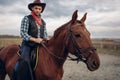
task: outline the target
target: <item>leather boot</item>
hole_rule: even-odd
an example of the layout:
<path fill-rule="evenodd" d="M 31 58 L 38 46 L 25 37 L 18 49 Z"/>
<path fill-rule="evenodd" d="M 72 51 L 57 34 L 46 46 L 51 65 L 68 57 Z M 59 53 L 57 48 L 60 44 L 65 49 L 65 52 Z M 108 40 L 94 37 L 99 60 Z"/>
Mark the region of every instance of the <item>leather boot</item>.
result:
<path fill-rule="evenodd" d="M 33 78 L 33 74 L 30 64 L 25 61 L 21 59 L 19 60 L 18 61 L 15 66 L 11 80 L 35 80 Z"/>

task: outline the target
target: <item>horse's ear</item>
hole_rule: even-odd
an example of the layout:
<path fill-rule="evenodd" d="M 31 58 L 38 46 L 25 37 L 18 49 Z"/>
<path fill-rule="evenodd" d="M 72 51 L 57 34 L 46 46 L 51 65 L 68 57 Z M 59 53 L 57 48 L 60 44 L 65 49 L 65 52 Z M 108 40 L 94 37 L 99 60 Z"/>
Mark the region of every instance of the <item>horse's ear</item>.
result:
<path fill-rule="evenodd" d="M 82 22 L 85 22 L 87 13 L 86 12 L 80 21 Z"/>
<path fill-rule="evenodd" d="M 76 20 L 78 16 L 77 14 L 78 10 L 75 10 L 77 11 L 73 11 L 75 12 L 73 13 L 71 22 L 74 23 Z"/>

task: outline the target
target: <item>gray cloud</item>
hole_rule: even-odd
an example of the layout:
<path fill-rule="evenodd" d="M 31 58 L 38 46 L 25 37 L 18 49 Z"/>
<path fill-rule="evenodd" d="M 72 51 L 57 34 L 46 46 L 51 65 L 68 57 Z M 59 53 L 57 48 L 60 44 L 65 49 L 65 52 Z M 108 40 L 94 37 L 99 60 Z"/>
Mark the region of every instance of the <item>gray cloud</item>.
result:
<path fill-rule="evenodd" d="M 4 14 L 2 15 L 7 14 L 18 14 L 25 15 L 23 14 L 27 13 L 27 9 L 28 1 L 24 0 L 11 0 L 13 1 L 9 0 L 0 0 L 0 9 L 3 9 L 1 10 L 0 10 L 0 14 Z"/>
<path fill-rule="evenodd" d="M 53 17 L 56 17 L 54 16 L 59 17 L 64 15 L 65 16 L 69 15 L 69 12 L 73 12 L 76 8 L 77 9 L 81 12 L 85 12 L 89 10 L 93 11 L 102 12 L 112 12 L 114 11 L 120 7 L 120 1 L 118 0 L 108 0 L 110 1 L 106 0 L 91 0 L 93 1 L 89 0 L 83 0 L 85 1 L 79 0 L 74 0 L 76 1 L 70 0 L 63 0 L 65 1 L 61 0 L 51 0 L 53 1 L 49 0 L 46 0 L 47 5 L 46 10 L 46 12 L 52 13 L 48 15 Z M 69 4 L 70 2 L 74 2 L 70 4 Z M 115 5 L 112 5 L 113 4 Z"/>
<path fill-rule="evenodd" d="M 120 27 L 120 21 L 110 21 L 106 22 L 103 22 L 101 25 L 99 22 L 99 26 L 102 25 L 100 26 L 112 27 Z"/>
<path fill-rule="evenodd" d="M 0 5 L 4 6 L 8 5 L 7 6 L 13 5 L 11 4 L 14 4 L 20 0 L 11 0 L 13 1 L 9 0 L 0 0 Z"/>
<path fill-rule="evenodd" d="M 89 22 L 87 23 L 91 26 L 99 26 L 99 27 L 103 26 L 108 27 L 115 27 L 113 28 L 118 27 L 120 27 L 120 21 L 112 20 L 114 21 L 102 21 L 104 22 L 97 21 Z"/>
<path fill-rule="evenodd" d="M 83 13 L 88 12 L 87 25 L 88 26 L 107 27 L 108 29 L 113 27 L 119 29 L 118 27 L 120 27 L 120 15 L 119 17 L 120 11 L 120 0 L 41 0 L 47 4 L 44 13 L 41 15 L 46 19 L 50 18 L 54 20 L 55 19 L 59 20 L 60 17 L 64 18 L 65 17 L 71 17 L 73 12 L 77 9 L 78 10 L 80 15 L 78 16 L 82 16 Z M 27 7 L 29 3 L 33 2 L 35 0 L 4 0 L 0 0 L 0 15 L 12 14 L 13 15 L 23 16 L 30 13 L 30 12 Z M 98 31 L 94 32 L 94 31 L 90 33 L 93 33 L 93 36 L 97 36 L 98 34 L 98 37 L 101 36 L 105 35 L 110 37 L 111 36 L 117 35 L 118 37 L 118 33 L 120 36 L 120 30 L 115 31 L 111 29 L 111 31 L 107 30 L 104 32 L 105 31 L 97 32 Z M 1 23 L 0 23 L 0 24 L 5 25 Z M 8 31 L 4 32 L 5 33 Z M 2 20 L 1 18 L 0 20 Z M 1 30 L 0 32 L 2 32 Z M 10 32 L 9 30 L 8 32 Z"/>
<path fill-rule="evenodd" d="M 53 1 L 49 0 L 41 0 L 43 1 L 47 4 L 46 7 L 44 15 L 46 17 L 55 17 L 66 16 L 70 16 L 69 12 L 70 13 L 74 12 L 73 11 L 77 9 L 81 12 L 87 12 L 88 10 L 92 11 L 105 12 L 110 12 L 114 11 L 120 7 L 119 5 L 120 1 L 118 0 L 94 0 L 90 1 L 92 0 L 74 0 L 76 1 L 70 0 L 51 0 Z M 3 14 L 7 12 L 8 13 L 13 13 L 22 14 L 22 15 L 26 13 L 27 5 L 32 2 L 34 1 L 29 0 L 25 1 L 27 0 L 11 0 L 13 1 L 9 0 L 0 0 L 0 7 L 2 8 L 6 7 L 4 8 L 9 9 L 11 7 L 15 10 L 6 10 L 8 11 L 4 10 L 0 11 L 0 13 L 4 13 Z M 14 8 L 16 4 L 18 4 L 17 8 L 14 9 Z M 116 5 L 111 5 L 111 4 L 115 4 Z"/>
<path fill-rule="evenodd" d="M 118 37 L 120 34 L 119 30 L 117 31 L 108 31 L 110 30 L 106 31 L 96 32 L 91 32 L 92 39 L 93 38 L 120 38 Z"/>

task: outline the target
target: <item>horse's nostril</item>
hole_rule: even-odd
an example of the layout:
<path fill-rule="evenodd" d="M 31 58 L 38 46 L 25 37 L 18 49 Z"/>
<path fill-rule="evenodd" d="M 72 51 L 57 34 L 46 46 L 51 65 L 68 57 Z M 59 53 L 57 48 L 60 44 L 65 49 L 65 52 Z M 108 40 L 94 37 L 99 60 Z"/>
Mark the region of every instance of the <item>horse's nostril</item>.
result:
<path fill-rule="evenodd" d="M 94 68 L 95 67 L 97 66 L 97 62 L 95 61 L 93 61 Z"/>

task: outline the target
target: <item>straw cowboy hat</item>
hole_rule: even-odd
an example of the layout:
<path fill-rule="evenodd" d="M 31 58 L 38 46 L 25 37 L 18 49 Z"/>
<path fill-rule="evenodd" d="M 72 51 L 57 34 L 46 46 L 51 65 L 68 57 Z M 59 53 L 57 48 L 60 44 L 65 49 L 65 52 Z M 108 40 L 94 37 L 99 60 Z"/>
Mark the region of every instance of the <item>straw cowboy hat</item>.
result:
<path fill-rule="evenodd" d="M 36 5 L 41 6 L 42 7 L 42 11 L 40 12 L 43 12 L 46 5 L 46 3 L 41 3 L 41 1 L 40 0 L 36 0 L 32 3 L 28 4 L 29 11 L 30 9 L 32 12 L 32 7 Z"/>

